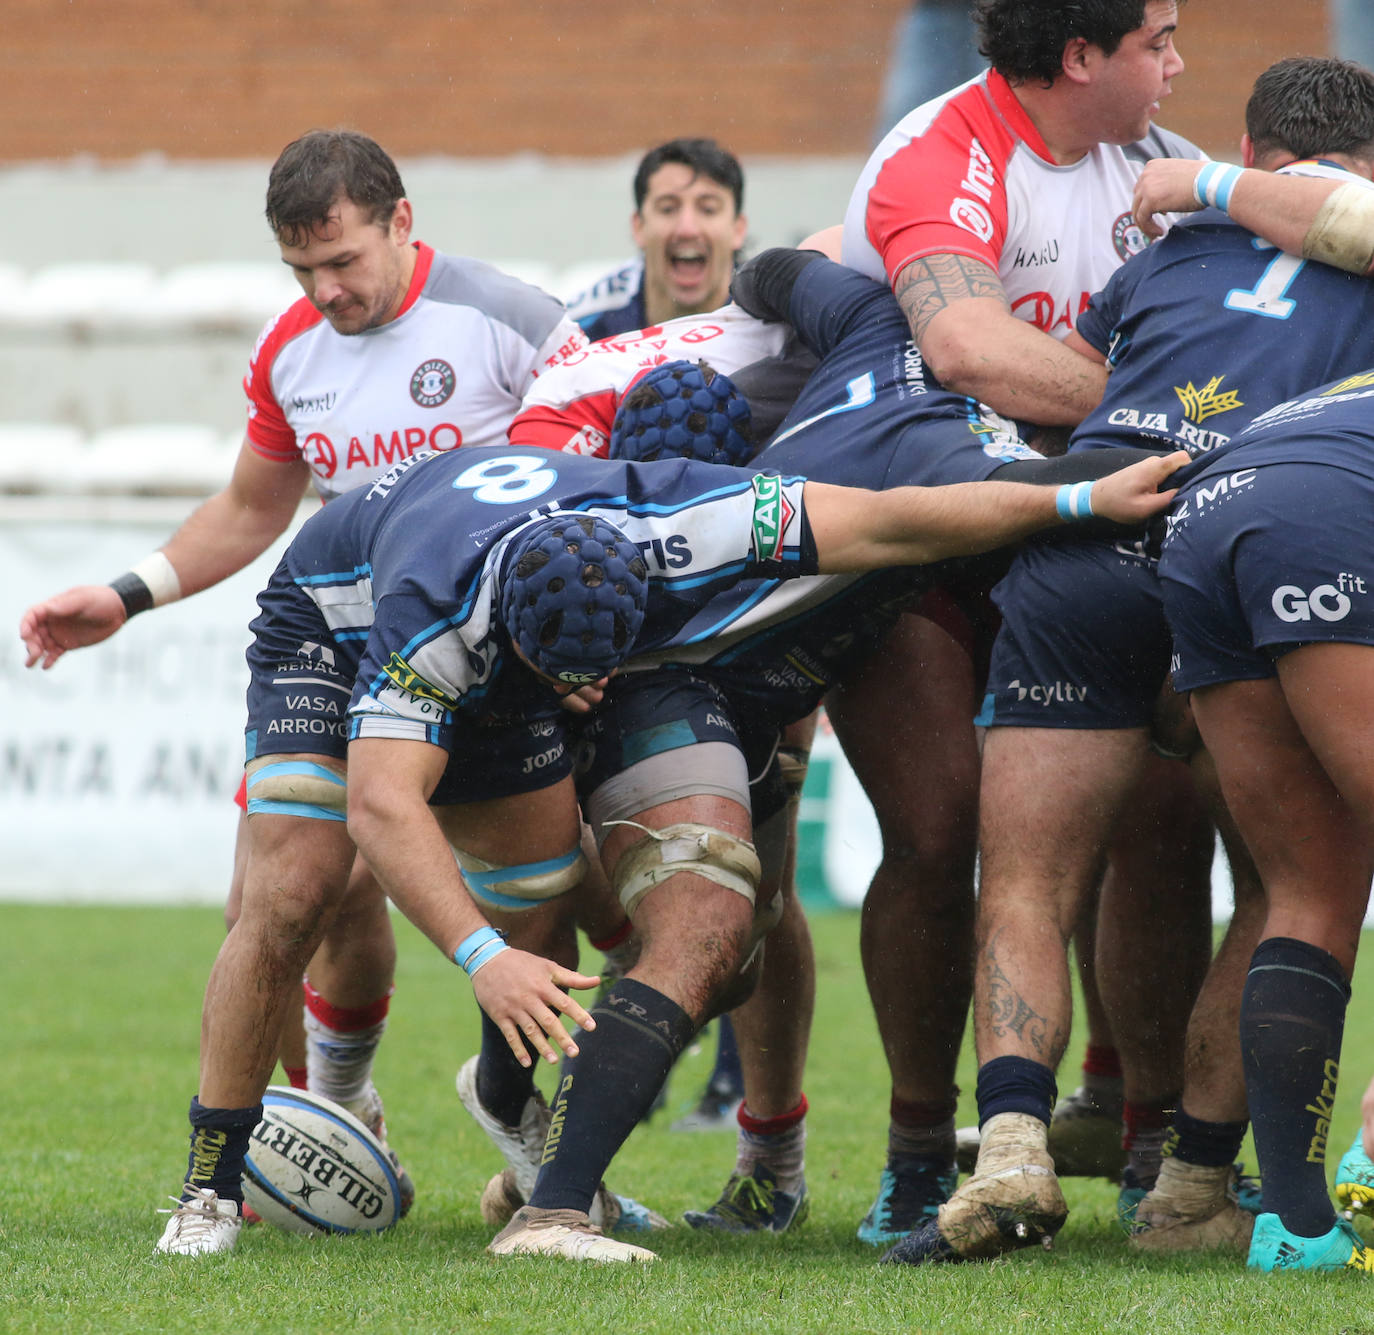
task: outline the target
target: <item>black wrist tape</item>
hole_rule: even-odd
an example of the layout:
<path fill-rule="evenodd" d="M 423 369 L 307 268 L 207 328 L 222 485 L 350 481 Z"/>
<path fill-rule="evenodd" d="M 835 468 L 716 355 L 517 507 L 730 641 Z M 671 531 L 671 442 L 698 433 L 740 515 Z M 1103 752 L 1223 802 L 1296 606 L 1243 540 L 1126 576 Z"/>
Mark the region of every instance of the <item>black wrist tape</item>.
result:
<path fill-rule="evenodd" d="M 153 596 L 149 587 L 141 577 L 130 571 L 122 574 L 110 582 L 110 586 L 119 596 L 126 612 L 126 619 L 153 607 Z"/>

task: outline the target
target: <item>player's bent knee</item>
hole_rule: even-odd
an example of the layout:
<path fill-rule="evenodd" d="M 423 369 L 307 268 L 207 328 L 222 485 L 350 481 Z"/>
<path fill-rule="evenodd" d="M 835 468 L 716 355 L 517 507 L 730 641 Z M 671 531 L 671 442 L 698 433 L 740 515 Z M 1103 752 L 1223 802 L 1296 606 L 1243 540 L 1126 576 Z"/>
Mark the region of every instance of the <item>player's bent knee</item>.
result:
<path fill-rule="evenodd" d="M 518 912 L 533 909 L 568 892 L 579 884 L 586 872 L 587 862 L 580 848 L 555 858 L 533 863 L 498 866 L 458 848 L 453 849 L 469 893 L 480 903 L 490 908 L 510 912 Z"/>
<path fill-rule="evenodd" d="M 743 896 L 752 907 L 755 901 L 762 870 L 755 846 L 726 832 L 696 823 L 679 823 L 654 831 L 638 825 L 645 837 L 628 847 L 617 862 L 612 883 L 628 916 L 632 917 L 638 904 L 648 892 L 674 875 L 685 873 L 700 876 Z"/>
<path fill-rule="evenodd" d="M 346 779 L 342 768 L 335 768 L 313 756 L 269 755 L 256 758 L 246 765 L 247 814 L 272 814 L 341 822 L 347 819 Z"/>

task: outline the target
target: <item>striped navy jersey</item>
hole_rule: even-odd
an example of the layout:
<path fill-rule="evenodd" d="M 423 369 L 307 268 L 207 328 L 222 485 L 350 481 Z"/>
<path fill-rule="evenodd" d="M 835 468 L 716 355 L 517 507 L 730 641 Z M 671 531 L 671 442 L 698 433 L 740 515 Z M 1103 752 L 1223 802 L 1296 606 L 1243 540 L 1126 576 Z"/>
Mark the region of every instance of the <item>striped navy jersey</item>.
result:
<path fill-rule="evenodd" d="M 803 506 L 803 479 L 685 460 L 639 464 L 503 446 L 416 456 L 372 484 L 334 500 L 303 526 L 284 558 L 293 582 L 317 605 L 336 640 L 365 642 L 350 711 L 350 735 L 427 738 L 456 709 L 480 717 L 493 697 L 493 685 L 510 656 L 509 639 L 497 629 L 497 594 L 505 556 L 518 532 L 555 511 L 589 512 L 614 524 L 639 546 L 650 572 L 650 596 L 636 651 L 644 653 L 734 630 L 741 632 L 786 614 L 775 607 L 781 591 L 833 583 L 815 576 L 816 556 Z"/>

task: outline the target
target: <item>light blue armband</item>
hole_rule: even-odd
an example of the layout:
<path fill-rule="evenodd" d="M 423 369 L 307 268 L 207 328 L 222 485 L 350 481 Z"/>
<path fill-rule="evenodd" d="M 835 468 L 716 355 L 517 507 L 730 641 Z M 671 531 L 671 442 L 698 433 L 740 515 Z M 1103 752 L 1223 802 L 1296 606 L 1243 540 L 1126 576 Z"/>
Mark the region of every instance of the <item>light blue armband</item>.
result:
<path fill-rule="evenodd" d="M 1201 170 L 1194 180 L 1194 194 L 1198 204 L 1214 206 L 1223 212 L 1228 212 L 1231 197 L 1243 169 L 1234 165 L 1221 162 L 1209 162 Z"/>
<path fill-rule="evenodd" d="M 1059 517 L 1068 523 L 1078 522 L 1094 517 L 1090 498 L 1093 484 L 1090 480 L 1061 486 L 1056 493 L 1056 509 Z"/>
<path fill-rule="evenodd" d="M 503 932 L 488 925 L 473 932 L 458 945 L 453 954 L 454 960 L 472 979 L 480 968 L 500 953 L 510 948 Z"/>

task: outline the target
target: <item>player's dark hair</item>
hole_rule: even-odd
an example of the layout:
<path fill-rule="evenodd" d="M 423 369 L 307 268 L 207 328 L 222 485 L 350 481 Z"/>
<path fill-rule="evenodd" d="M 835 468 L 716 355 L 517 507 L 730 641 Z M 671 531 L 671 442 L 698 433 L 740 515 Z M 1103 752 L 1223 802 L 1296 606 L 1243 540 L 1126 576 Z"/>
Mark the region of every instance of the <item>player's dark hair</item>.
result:
<path fill-rule="evenodd" d="M 1278 61 L 1258 76 L 1246 108 L 1246 130 L 1257 156 L 1284 151 L 1301 160 L 1336 153 L 1374 158 L 1374 74 L 1355 62 L 1333 58 L 1295 57 Z"/>
<path fill-rule="evenodd" d="M 349 200 L 365 214 L 370 222 L 386 227 L 405 192 L 398 169 L 389 155 L 373 139 L 356 132 L 344 130 L 311 130 L 285 147 L 270 171 L 265 213 L 270 227 L 281 242 L 292 247 L 304 244 L 309 234 L 329 218 L 342 198 Z"/>
<path fill-rule="evenodd" d="M 696 175 L 703 175 L 729 191 L 733 197 L 736 213 L 742 212 L 744 184 L 742 168 L 736 158 L 711 138 L 679 138 L 663 144 L 649 151 L 639 163 L 634 178 L 633 186 L 636 211 L 642 210 L 648 192 L 650 177 L 664 165 L 677 164 L 685 166 Z"/>
<path fill-rule="evenodd" d="M 980 38 L 980 52 L 995 69 L 1013 84 L 1038 80 L 1048 87 L 1062 74 L 1064 50 L 1069 41 L 1080 37 L 1111 56 L 1125 35 L 1143 25 L 1147 0 L 975 0 L 973 7 Z"/>

